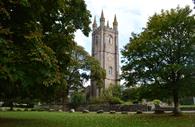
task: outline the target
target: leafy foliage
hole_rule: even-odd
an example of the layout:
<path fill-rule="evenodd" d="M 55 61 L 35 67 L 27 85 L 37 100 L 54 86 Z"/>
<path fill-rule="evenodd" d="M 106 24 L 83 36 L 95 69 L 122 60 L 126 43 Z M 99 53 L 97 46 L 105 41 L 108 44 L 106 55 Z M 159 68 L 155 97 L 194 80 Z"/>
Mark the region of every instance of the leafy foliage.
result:
<path fill-rule="evenodd" d="M 157 99 L 154 99 L 153 102 L 153 104 L 158 105 L 160 105 L 161 101 Z"/>
<path fill-rule="evenodd" d="M 109 88 L 104 90 L 103 91 L 99 97 L 96 97 L 91 99 L 91 103 L 100 104 L 104 104 L 102 103 L 107 104 L 121 104 L 124 102 L 121 100 L 121 96 L 122 90 L 120 85 L 113 85 L 111 84 Z"/>
<path fill-rule="evenodd" d="M 38 0 L 22 0 L 18 1 L 8 0 L 2 0 L 0 3 L 1 8 L 0 12 L 0 58 L 0 98 L 14 101 L 16 98 L 14 97 L 47 100 L 53 100 L 52 96 L 59 97 L 65 99 L 68 93 L 69 88 L 81 86 L 81 82 L 90 78 L 93 78 L 102 81 L 101 77 L 104 73 L 104 72 L 97 62 L 86 53 L 82 47 L 77 46 L 74 40 L 74 34 L 77 30 L 81 30 L 84 35 L 88 36 L 90 29 L 89 25 L 90 23 L 90 12 L 88 11 L 84 0 Z M 81 70 L 88 71 L 92 69 L 98 72 L 92 76 L 80 72 Z M 100 74 L 95 78 L 96 74 Z"/>
<path fill-rule="evenodd" d="M 182 8 L 178 8 L 167 11 L 162 11 L 161 14 L 156 14 L 149 19 L 147 26 L 142 33 L 138 34 L 132 34 L 130 41 L 131 43 L 127 44 L 122 52 L 124 65 L 122 68 L 122 76 L 126 81 L 126 86 L 144 85 L 149 88 L 162 89 L 166 91 L 167 95 L 173 95 L 175 105 L 178 109 L 178 96 L 185 95 L 190 93 L 192 95 L 195 85 L 193 74 L 195 71 L 195 51 L 194 47 L 195 43 L 194 30 L 194 23 L 195 25 L 194 15 L 191 15 L 191 11 L 189 7 Z M 184 88 L 188 90 L 184 92 Z"/>
<path fill-rule="evenodd" d="M 86 103 L 86 98 L 84 94 L 80 92 L 74 92 L 72 96 L 71 95 L 71 100 L 70 105 L 74 108 L 76 108 L 81 105 Z"/>

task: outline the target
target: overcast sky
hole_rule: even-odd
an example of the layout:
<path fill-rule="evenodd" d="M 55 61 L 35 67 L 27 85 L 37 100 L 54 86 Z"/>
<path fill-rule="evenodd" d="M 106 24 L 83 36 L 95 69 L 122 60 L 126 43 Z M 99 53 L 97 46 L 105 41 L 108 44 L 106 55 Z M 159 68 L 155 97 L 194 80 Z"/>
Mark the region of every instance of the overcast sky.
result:
<path fill-rule="evenodd" d="M 116 14 L 118 22 L 119 28 L 118 27 L 119 33 L 119 50 L 120 50 L 129 42 L 129 38 L 132 32 L 139 33 L 146 24 L 146 21 L 147 23 L 149 17 L 153 15 L 155 12 L 159 12 L 163 9 L 165 10 L 173 8 L 176 8 L 177 6 L 184 7 L 188 4 L 193 9 L 193 5 L 192 0 L 85 0 L 88 10 L 90 10 L 92 16 L 91 20 L 93 21 L 95 15 L 96 17 L 97 23 L 99 26 L 99 18 L 103 9 L 104 13 L 104 16 L 106 20 L 107 23 L 108 19 L 111 27 L 114 19 L 114 15 Z M 91 54 L 91 32 L 89 37 L 85 37 L 80 31 L 77 31 L 76 34 L 75 39 L 78 44 L 82 46 Z"/>

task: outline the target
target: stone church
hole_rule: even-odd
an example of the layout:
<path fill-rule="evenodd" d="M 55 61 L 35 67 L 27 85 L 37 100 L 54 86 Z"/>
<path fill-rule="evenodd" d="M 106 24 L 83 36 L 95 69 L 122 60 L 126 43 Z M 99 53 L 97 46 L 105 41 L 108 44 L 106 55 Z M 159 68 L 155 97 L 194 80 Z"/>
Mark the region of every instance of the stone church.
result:
<path fill-rule="evenodd" d="M 95 16 L 93 24 L 92 41 L 92 56 L 96 58 L 100 63 L 102 68 L 104 68 L 106 71 L 106 77 L 104 81 L 104 88 L 102 89 L 107 89 L 110 85 L 114 85 L 119 84 L 119 60 L 118 41 L 118 24 L 117 20 L 116 15 L 115 15 L 113 23 L 113 27 L 110 27 L 109 24 L 108 20 L 106 26 L 105 24 L 105 20 L 103 11 L 102 11 L 100 19 L 100 24 L 98 27 L 96 22 L 96 18 Z M 90 91 L 92 96 L 98 96 L 100 93 L 100 91 L 96 85 L 94 81 L 91 81 L 91 89 Z"/>

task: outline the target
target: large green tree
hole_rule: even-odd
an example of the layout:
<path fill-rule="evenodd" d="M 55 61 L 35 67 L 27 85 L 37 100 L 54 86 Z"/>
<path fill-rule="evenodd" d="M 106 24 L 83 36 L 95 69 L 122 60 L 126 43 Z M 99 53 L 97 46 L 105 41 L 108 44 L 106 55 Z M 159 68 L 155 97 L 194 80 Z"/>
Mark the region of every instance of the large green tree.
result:
<path fill-rule="evenodd" d="M 89 26 L 90 22 L 90 12 L 86 9 L 86 5 L 84 0 L 20 0 L 16 1 L 12 0 L 1 0 L 0 5 L 1 9 L 0 10 L 0 56 L 0 85 L 1 97 L 11 100 L 21 92 L 16 93 L 16 89 L 23 88 L 34 88 L 33 85 L 45 85 L 47 86 L 55 84 L 62 84 L 65 88 L 67 85 L 66 77 L 68 73 L 68 67 L 71 60 L 71 53 L 75 46 L 74 37 L 74 32 L 79 29 L 86 35 L 91 31 Z M 30 89 L 27 93 L 31 94 Z"/>
<path fill-rule="evenodd" d="M 195 51 L 194 44 L 195 46 L 194 26 L 195 22 L 194 15 L 191 14 L 192 10 L 188 7 L 182 8 L 178 8 L 167 11 L 163 11 L 159 14 L 155 14 L 154 16 L 150 17 L 146 27 L 140 34 L 132 34 L 132 37 L 130 39 L 130 43 L 127 44 L 122 51 L 123 58 L 122 59 L 123 64 L 122 71 L 122 76 L 125 80 L 127 86 L 141 85 L 151 88 L 155 87 L 155 89 L 151 89 L 149 90 L 161 89 L 168 95 L 173 97 L 174 107 L 174 113 L 179 113 L 179 97 L 183 95 L 192 95 L 194 92 L 195 84 L 195 80 L 193 76 L 195 69 Z"/>

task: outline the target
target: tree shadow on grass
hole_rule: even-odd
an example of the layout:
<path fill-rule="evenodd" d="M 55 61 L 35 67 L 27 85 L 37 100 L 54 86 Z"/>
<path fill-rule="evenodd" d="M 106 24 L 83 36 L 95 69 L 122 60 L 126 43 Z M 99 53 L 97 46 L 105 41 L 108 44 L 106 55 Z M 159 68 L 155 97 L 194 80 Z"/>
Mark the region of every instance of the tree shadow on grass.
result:
<path fill-rule="evenodd" d="M 41 127 L 41 120 L 33 119 L 20 119 L 6 118 L 0 118 L 0 127 L 39 127 L 40 126 Z"/>

